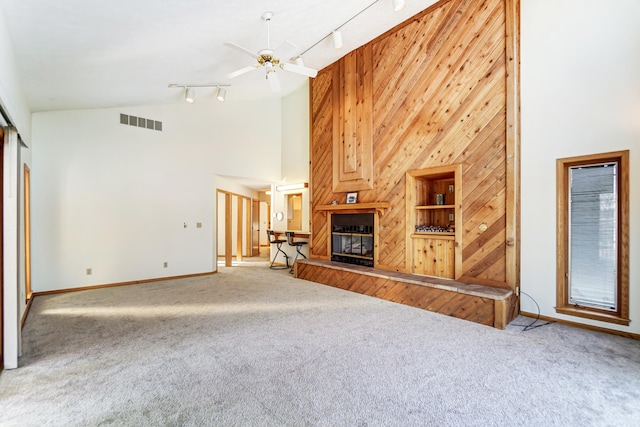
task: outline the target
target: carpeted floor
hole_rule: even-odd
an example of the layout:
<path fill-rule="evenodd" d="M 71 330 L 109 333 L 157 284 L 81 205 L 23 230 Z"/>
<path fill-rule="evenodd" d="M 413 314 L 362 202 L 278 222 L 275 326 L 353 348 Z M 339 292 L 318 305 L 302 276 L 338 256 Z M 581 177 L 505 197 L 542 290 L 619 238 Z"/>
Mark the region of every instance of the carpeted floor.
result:
<path fill-rule="evenodd" d="M 255 263 L 224 269 L 212 276 L 36 297 L 24 329 L 21 368 L 0 374 L 0 425 L 7 426 L 395 426 L 443 425 L 450 426 L 638 426 L 640 421 L 640 341 L 553 324 L 526 331 L 521 327 L 532 320 L 519 317 L 504 331 L 293 278 L 287 271 L 271 271 L 262 263 Z"/>

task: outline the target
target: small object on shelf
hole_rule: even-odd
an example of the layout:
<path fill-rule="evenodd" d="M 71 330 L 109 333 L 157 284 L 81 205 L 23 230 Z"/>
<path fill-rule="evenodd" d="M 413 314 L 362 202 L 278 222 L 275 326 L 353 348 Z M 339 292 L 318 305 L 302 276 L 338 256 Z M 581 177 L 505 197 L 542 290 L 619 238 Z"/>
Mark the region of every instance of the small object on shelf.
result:
<path fill-rule="evenodd" d="M 436 194 L 436 205 L 444 205 L 445 199 L 445 194 L 441 193 L 437 193 L 439 194 Z"/>
<path fill-rule="evenodd" d="M 346 202 L 348 204 L 353 204 L 357 203 L 357 197 L 358 193 L 356 192 L 349 192 L 351 193 L 347 193 Z"/>
<path fill-rule="evenodd" d="M 331 205 L 338 205 L 339 201 L 338 203 L 338 200 L 333 200 L 331 203 Z"/>
<path fill-rule="evenodd" d="M 451 233 L 455 232 L 455 227 L 451 225 L 443 226 L 415 225 L 415 231 L 421 233 Z"/>

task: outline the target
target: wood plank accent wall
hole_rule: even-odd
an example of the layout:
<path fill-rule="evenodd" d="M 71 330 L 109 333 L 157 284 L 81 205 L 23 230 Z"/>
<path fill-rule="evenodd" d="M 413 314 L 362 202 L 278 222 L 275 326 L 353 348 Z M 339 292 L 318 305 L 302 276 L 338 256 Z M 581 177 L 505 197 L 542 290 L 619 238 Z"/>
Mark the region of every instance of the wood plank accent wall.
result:
<path fill-rule="evenodd" d="M 358 202 L 390 202 L 390 209 L 380 218 L 378 268 L 409 273 L 405 252 L 405 172 L 410 170 L 462 163 L 462 223 L 455 226 L 462 227 L 462 268 L 457 280 L 514 289 L 517 283 L 517 211 L 517 148 L 518 130 L 513 128 L 518 104 L 508 97 L 507 88 L 516 91 L 518 86 L 509 80 L 517 68 L 517 26 L 518 0 L 443 0 L 357 50 L 372 49 L 372 93 L 364 93 L 365 102 L 371 102 L 373 114 L 373 189 L 359 191 Z M 345 203 L 345 193 L 333 191 L 333 115 L 341 100 L 336 99 L 335 67 L 343 67 L 344 58 L 319 72 L 318 77 L 311 81 L 311 102 L 312 126 L 311 147 L 312 257 L 327 259 L 327 214 L 313 207 L 330 204 L 333 199 Z M 483 233 L 478 227 L 482 224 L 488 226 Z M 357 191 L 346 186 L 343 191 Z M 507 146 L 508 135 L 512 146 Z"/>

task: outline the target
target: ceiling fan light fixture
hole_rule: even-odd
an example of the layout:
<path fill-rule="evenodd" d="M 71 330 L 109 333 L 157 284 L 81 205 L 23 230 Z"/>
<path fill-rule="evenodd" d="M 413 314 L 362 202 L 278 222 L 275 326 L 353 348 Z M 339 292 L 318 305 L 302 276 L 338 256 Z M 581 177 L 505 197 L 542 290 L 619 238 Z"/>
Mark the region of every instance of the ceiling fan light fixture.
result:
<path fill-rule="evenodd" d="M 195 99 L 195 93 L 194 89 L 187 87 L 185 87 L 185 101 L 188 103 L 194 103 Z"/>
<path fill-rule="evenodd" d="M 405 0 L 393 0 L 392 2 L 394 11 L 397 12 L 405 8 L 406 7 L 406 3 Z"/>
<path fill-rule="evenodd" d="M 224 42 L 225 45 L 253 58 L 257 63 L 237 70 L 232 72 L 227 75 L 230 79 L 236 77 L 256 69 L 263 68 L 265 72 L 264 76 L 275 93 L 281 89 L 276 68 L 304 76 L 314 78 L 317 74 L 317 70 L 305 67 L 302 60 L 302 53 L 296 56 L 292 56 L 296 49 L 293 43 L 286 41 L 281 44 L 278 48 L 274 49 L 270 48 L 270 41 L 269 24 L 272 16 L 272 12 L 267 12 L 261 17 L 267 23 L 267 39 L 266 48 L 260 50 L 256 53 L 250 50 L 230 42 Z M 290 62 L 280 59 L 283 57 L 289 58 Z"/>
<path fill-rule="evenodd" d="M 225 100 L 226 94 L 226 90 L 222 87 L 218 87 L 217 90 L 216 99 L 220 102 L 224 102 Z"/>
<path fill-rule="evenodd" d="M 340 30 L 334 30 L 332 33 L 333 45 L 334 49 L 339 49 L 343 47 L 343 40 L 342 35 Z"/>

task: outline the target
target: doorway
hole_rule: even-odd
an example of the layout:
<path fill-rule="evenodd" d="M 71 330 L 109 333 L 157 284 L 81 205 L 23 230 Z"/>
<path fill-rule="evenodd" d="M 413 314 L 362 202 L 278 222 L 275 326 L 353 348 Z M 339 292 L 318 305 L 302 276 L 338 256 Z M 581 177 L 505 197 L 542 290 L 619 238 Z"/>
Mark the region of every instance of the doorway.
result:
<path fill-rule="evenodd" d="M 260 257 L 260 230 L 259 201 L 243 195 L 217 189 L 217 215 L 216 226 L 217 234 L 216 251 L 218 259 L 217 266 L 231 267 L 236 263 L 244 262 L 246 257 Z"/>

